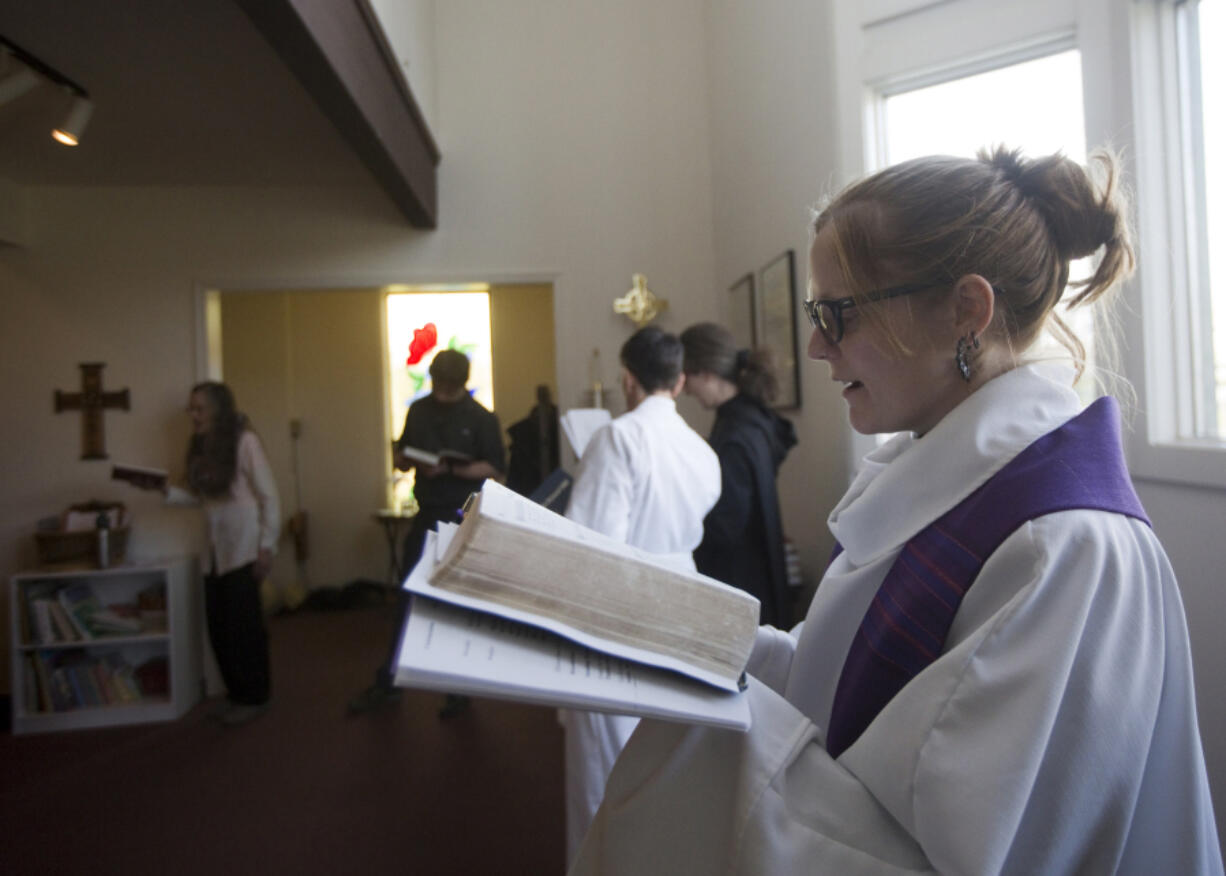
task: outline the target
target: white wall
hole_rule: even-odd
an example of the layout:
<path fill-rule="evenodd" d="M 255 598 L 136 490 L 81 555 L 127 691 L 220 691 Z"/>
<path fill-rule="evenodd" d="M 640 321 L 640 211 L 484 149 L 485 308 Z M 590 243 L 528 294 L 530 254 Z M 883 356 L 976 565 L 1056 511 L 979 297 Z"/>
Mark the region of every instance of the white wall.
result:
<path fill-rule="evenodd" d="M 707 3 L 707 68 L 711 110 L 714 222 L 714 295 L 726 306 L 729 287 L 746 272 L 756 272 L 786 249 L 795 250 L 798 301 L 807 294 L 809 229 L 812 208 L 831 187 L 836 154 L 833 66 L 826 40 L 830 29 L 828 4 L 783 0 L 751 3 L 719 2 Z M 846 406 L 825 365 L 808 360 L 805 351 L 809 336 L 807 321 L 798 313 L 797 327 L 800 356 L 802 401 L 801 410 L 787 413 L 797 427 L 799 442 L 781 468 L 779 483 L 785 530 L 798 546 L 807 579 L 817 580 L 834 544 L 824 520 L 848 484 Z M 715 318 L 727 318 L 726 309 Z"/>
<path fill-rule="evenodd" d="M 615 383 L 618 349 L 634 325 L 611 309 L 613 300 L 631 288 L 633 272 L 645 273 L 651 290 L 671 303 L 658 324 L 675 331 L 708 314 L 712 286 L 711 183 L 701 7 L 697 0 L 661 4 L 645 0 L 614 4 L 529 0 L 509 4 L 458 0 L 436 5 L 437 135 L 444 158 L 439 168 L 440 230 L 424 242 L 417 264 L 480 274 L 554 274 L 560 403 L 564 408 L 581 403 L 591 350 L 600 348 L 606 386 Z"/>
<path fill-rule="evenodd" d="M 399 68 L 411 91 L 416 102 L 433 134 L 436 127 L 434 0 L 366 0 L 382 26 L 384 38 L 397 59 Z"/>

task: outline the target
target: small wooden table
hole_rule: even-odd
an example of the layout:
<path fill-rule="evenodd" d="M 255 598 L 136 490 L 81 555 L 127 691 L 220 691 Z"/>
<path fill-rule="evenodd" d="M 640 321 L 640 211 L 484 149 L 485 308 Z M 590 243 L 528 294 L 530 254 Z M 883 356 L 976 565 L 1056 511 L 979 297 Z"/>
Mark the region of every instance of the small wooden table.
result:
<path fill-rule="evenodd" d="M 402 568 L 402 547 L 404 533 L 416 515 L 416 512 L 406 512 L 390 509 L 382 509 L 374 512 L 373 516 L 383 527 L 388 545 L 389 559 L 386 584 L 389 590 L 398 590 L 409 570 Z"/>

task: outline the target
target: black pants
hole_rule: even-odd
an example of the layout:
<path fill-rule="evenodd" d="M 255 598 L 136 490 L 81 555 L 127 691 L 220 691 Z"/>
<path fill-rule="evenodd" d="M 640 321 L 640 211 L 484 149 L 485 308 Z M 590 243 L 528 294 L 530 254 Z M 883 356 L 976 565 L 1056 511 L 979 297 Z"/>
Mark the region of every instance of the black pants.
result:
<path fill-rule="evenodd" d="M 428 531 L 437 531 L 438 522 L 460 523 L 461 518 L 459 510 L 422 508 L 414 517 L 403 543 L 402 558 L 402 573 L 407 576 L 421 558 Z M 375 685 L 385 690 L 392 690 L 401 635 L 407 622 L 409 603 L 409 593 L 402 589 L 398 591 L 396 619 L 391 634 L 386 658 L 375 674 Z"/>
<path fill-rule="evenodd" d="M 209 638 L 230 700 L 242 705 L 259 705 L 268 701 L 270 694 L 270 677 L 268 636 L 260 595 L 260 583 L 254 577 L 254 564 L 250 564 L 220 575 L 207 575 L 204 582 L 206 619 Z"/>

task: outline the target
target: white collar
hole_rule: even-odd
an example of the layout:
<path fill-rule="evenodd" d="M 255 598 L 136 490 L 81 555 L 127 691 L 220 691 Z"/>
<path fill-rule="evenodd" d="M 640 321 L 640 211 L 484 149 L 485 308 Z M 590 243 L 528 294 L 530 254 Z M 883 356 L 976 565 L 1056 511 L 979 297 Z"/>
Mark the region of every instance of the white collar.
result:
<path fill-rule="evenodd" d="M 899 548 L 903 543 L 964 499 L 1037 438 L 1057 428 L 1080 411 L 1082 402 L 1068 384 L 1057 382 L 1046 367 L 1031 365 L 1013 369 L 983 385 L 942 419 L 922 440 L 902 433 L 867 455 L 852 485 L 827 519 L 831 530 L 854 565 L 862 565 Z"/>
<path fill-rule="evenodd" d="M 674 399 L 665 394 L 653 393 L 645 397 L 633 410 L 627 413 L 641 413 L 649 416 L 652 411 L 658 410 L 662 412 L 667 411 L 675 411 L 676 407 L 676 403 Z"/>

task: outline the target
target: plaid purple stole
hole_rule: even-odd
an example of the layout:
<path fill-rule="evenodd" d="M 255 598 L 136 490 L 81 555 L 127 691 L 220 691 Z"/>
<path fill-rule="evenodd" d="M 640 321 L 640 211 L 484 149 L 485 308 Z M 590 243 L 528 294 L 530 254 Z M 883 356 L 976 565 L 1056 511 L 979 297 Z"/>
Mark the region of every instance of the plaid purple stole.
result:
<path fill-rule="evenodd" d="M 855 741 L 897 692 L 943 653 L 946 636 L 961 602 L 989 555 L 1015 530 L 1028 520 L 1067 509 L 1095 509 L 1128 515 L 1149 524 L 1126 469 L 1119 434 L 1119 413 L 1114 399 L 1103 397 L 1058 429 L 1036 440 L 964 501 L 908 541 L 881 584 L 853 640 L 836 688 L 827 740 L 827 751 L 836 758 Z"/>

